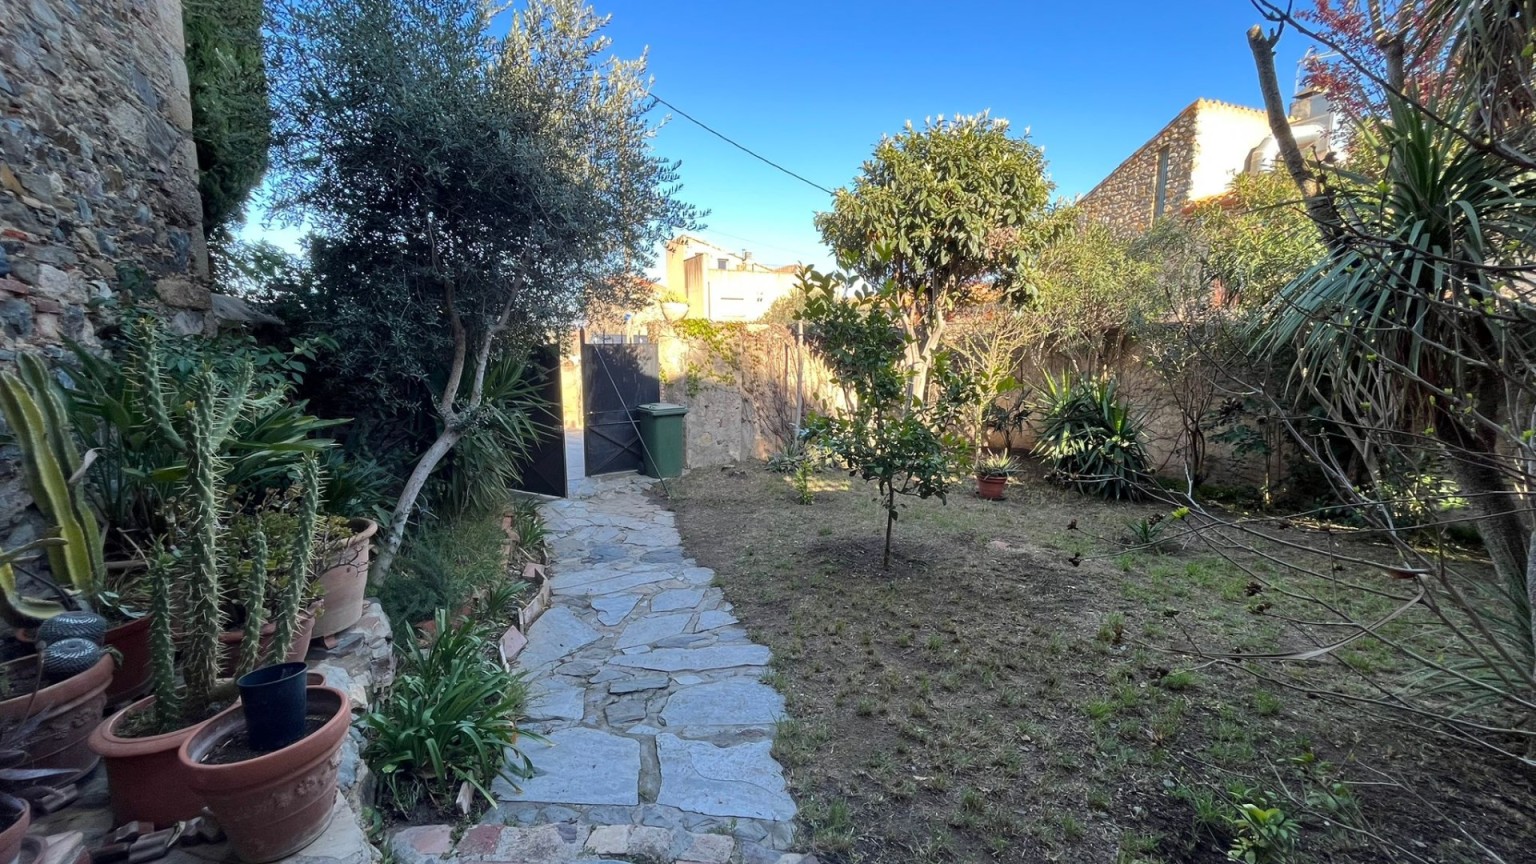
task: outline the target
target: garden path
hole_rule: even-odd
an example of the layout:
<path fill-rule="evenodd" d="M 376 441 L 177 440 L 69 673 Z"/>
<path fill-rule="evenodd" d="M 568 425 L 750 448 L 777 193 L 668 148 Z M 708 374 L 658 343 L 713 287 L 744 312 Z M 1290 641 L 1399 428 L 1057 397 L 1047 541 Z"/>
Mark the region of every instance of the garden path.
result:
<path fill-rule="evenodd" d="M 518 663 L 529 675 L 532 697 L 527 728 L 547 736 L 549 744 L 523 743 L 538 773 L 518 789 L 502 779 L 493 787 L 500 805 L 452 848 L 434 826 L 401 833 L 394 846 L 409 861 L 430 851 L 489 861 L 606 861 L 618 858 L 722 864 L 794 864 L 813 860 L 784 851 L 792 844 L 795 809 L 780 766 L 770 753 L 775 725 L 785 714 L 782 696 L 762 681 L 770 650 L 752 642 L 713 583 L 714 573 L 686 557 L 671 512 L 647 499 L 646 488 L 656 481 L 630 476 L 585 483 L 580 498 L 554 500 L 543 505 L 553 544 L 551 608 L 533 625 Z"/>

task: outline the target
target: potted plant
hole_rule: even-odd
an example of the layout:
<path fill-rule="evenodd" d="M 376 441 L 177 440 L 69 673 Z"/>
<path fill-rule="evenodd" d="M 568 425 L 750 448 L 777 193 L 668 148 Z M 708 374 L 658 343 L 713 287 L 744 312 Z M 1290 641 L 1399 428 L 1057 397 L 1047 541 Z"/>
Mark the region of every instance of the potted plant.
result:
<path fill-rule="evenodd" d="M 977 461 L 976 477 L 979 497 L 988 500 L 1002 500 L 1009 476 L 1018 470 L 1018 465 L 1012 457 L 1006 454 L 989 454 Z"/>
<path fill-rule="evenodd" d="M 104 642 L 122 658 L 106 690 L 109 701 L 143 692 L 148 676 L 148 620 L 125 610 L 119 601 L 136 574 L 123 570 L 111 585 L 104 562 L 102 531 L 80 483 L 90 463 L 79 451 L 62 393 L 39 357 L 25 353 L 18 358 L 18 373 L 0 372 L 0 408 L 18 447 L 27 488 L 40 511 L 55 524 L 58 542 L 47 545 L 50 576 L 30 572 L 32 581 L 46 590 L 47 596 L 27 596 L 18 589 L 15 578 L 6 578 L 3 588 L 5 618 L 16 628 L 29 628 L 68 611 L 95 611 L 118 622 L 106 631 Z"/>
<path fill-rule="evenodd" d="M 256 709 L 243 703 L 234 705 L 199 728 L 181 746 L 178 757 L 189 786 L 201 796 L 240 859 L 254 864 L 285 858 L 309 845 L 326 828 L 335 802 L 339 761 L 335 758 L 350 729 L 351 705 L 345 692 L 326 686 L 305 687 L 304 713 L 308 725 L 302 738 L 266 753 L 252 748 L 248 712 Z"/>
<path fill-rule="evenodd" d="M 34 804 L 43 805 L 51 798 L 58 804 L 60 790 L 53 784 L 73 782 L 70 769 L 26 767 L 31 759 L 25 746 L 49 717 L 44 713 L 32 711 L 17 724 L 8 728 L 0 737 L 0 862 L 13 862 L 18 859 L 33 816 Z M 42 689 L 39 681 L 34 684 L 33 693 Z M 62 803 L 67 803 L 74 796 L 64 797 Z M 37 677 L 41 676 L 41 664 L 36 664 L 39 668 Z"/>
<path fill-rule="evenodd" d="M 658 302 L 665 320 L 669 322 L 676 322 L 683 319 L 689 311 L 689 305 L 686 298 L 680 293 L 675 290 L 668 290 L 662 294 Z"/>
<path fill-rule="evenodd" d="M 236 518 L 228 498 L 230 461 L 218 455 L 236 417 L 250 406 L 248 367 L 234 381 L 222 381 L 210 370 L 203 370 L 192 410 L 173 420 L 160 398 L 152 395 L 159 432 L 185 455 L 185 478 L 165 506 L 174 515 L 169 535 L 159 543 L 149 564 L 152 603 L 150 637 L 153 696 L 132 704 L 100 724 L 90 737 L 90 747 L 106 759 L 111 804 L 118 823 L 139 819 L 162 825 L 196 816 L 203 803 L 182 775 L 176 752 L 198 727 L 235 698 L 234 686 L 220 675 L 228 608 L 222 601 L 233 597 L 244 614 L 233 672 L 240 675 L 259 666 L 264 655 L 286 658 L 298 635 L 319 517 L 320 473 L 317 457 L 308 453 L 301 461 L 297 489 L 291 496 L 298 508 L 297 525 L 275 554 L 286 562 L 284 579 L 273 573 L 274 552 L 258 511 L 247 533 L 231 531 Z M 260 638 L 270 613 L 273 626 L 271 640 Z M 183 685 L 178 687 L 176 659 L 179 647 Z"/>
<path fill-rule="evenodd" d="M 60 613 L 44 623 L 38 641 L 41 651 L 0 665 L 0 728 L 7 730 L 5 736 L 28 755 L 20 768 L 62 771 L 69 783 L 91 770 L 99 760 L 84 744 L 90 729 L 100 721 L 115 666 L 112 657 L 101 649 L 100 642 L 107 629 L 105 619 L 92 613 Z M 59 546 L 63 541 L 56 539 L 38 541 L 10 552 L 0 552 L 0 582 L 8 594 L 16 594 L 13 564 L 38 548 Z"/>
<path fill-rule="evenodd" d="M 314 635 L 323 638 L 336 634 L 354 625 L 362 617 L 371 553 L 371 541 L 378 529 L 376 521 L 364 518 L 350 519 L 331 517 L 326 519 L 321 547 L 323 556 L 318 579 L 320 597 L 325 609 L 314 625 Z"/>

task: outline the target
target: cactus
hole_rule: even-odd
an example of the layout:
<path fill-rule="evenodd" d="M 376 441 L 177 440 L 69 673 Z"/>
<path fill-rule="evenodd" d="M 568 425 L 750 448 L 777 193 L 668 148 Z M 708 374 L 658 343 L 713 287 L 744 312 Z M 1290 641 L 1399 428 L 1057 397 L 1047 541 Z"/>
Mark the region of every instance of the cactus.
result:
<path fill-rule="evenodd" d="M 64 542 L 48 548 L 48 557 L 54 578 L 69 586 L 72 604 L 89 608 L 96 604 L 105 576 L 102 533 L 79 485 L 84 464 L 76 445 L 62 398 L 41 359 L 27 353 L 19 359 L 20 375 L 0 372 L 0 407 L 21 451 L 23 468 L 28 488 L 39 509 L 58 526 L 58 537 Z M 11 612 L 27 617 L 49 617 L 64 608 L 53 611 L 47 606 L 27 606 L 12 590 L 4 592 Z"/>
<path fill-rule="evenodd" d="M 162 731 L 177 728 L 181 725 L 181 695 L 177 686 L 175 662 L 176 654 L 173 631 L 174 611 L 173 589 L 174 557 L 162 548 L 150 558 L 148 573 L 151 603 L 150 613 L 151 621 L 149 644 L 152 672 L 152 689 L 155 696 L 154 711 L 154 724 Z"/>
<path fill-rule="evenodd" d="M 292 541 L 288 578 L 276 617 L 272 660 L 279 663 L 286 657 L 293 643 L 314 552 L 316 535 L 320 521 L 319 508 L 322 484 L 318 459 L 314 454 L 306 454 L 301 464 L 300 476 L 301 498 L 298 521 Z"/>
<path fill-rule="evenodd" d="M 217 406 L 220 396 L 213 372 L 205 370 L 198 376 L 194 402 L 188 414 L 186 490 L 188 497 L 186 538 L 188 546 L 185 591 L 186 637 L 183 669 L 189 703 L 200 705 L 210 702 L 218 676 L 222 648 L 221 579 L 225 563 L 220 554 L 220 543 L 226 515 L 222 474 L 226 469 L 218 453 L 222 440 L 217 434 L 220 428 L 228 429 L 223 417 L 236 409 Z"/>
<path fill-rule="evenodd" d="M 260 632 L 264 623 L 268 574 L 268 541 L 260 519 L 256 518 L 254 532 L 250 541 L 250 570 L 247 575 L 244 601 L 246 610 L 246 616 L 240 653 L 236 668 L 236 678 L 255 670 L 260 658 Z"/>

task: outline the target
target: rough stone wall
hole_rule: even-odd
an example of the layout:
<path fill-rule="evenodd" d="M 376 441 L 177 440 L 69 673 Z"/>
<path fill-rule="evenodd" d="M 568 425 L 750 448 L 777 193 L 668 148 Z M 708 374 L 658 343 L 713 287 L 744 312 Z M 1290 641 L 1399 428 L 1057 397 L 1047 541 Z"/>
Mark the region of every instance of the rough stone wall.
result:
<path fill-rule="evenodd" d="M 810 348 L 797 346 L 794 332 L 780 325 L 751 324 L 720 327 L 721 340 L 712 345 L 699 340 L 678 338 L 670 328 L 658 328 L 659 358 L 664 380 L 662 399 L 690 406 L 685 422 L 685 462 L 689 468 L 728 464 L 747 458 L 764 458 L 784 448 L 795 431 L 797 405 L 801 405 L 801 417 L 813 410 L 827 410 L 843 401 L 842 391 L 833 383 L 831 373 Z"/>
<path fill-rule="evenodd" d="M 0 0 L 0 369 L 9 365 L 19 351 L 36 350 L 55 360 L 63 356 L 65 338 L 92 347 L 119 291 L 132 289 L 148 300 L 159 299 L 176 330 L 201 331 L 210 302 L 184 48 L 180 0 Z M 25 517 L 27 502 L 12 453 L 0 452 L 0 546 L 10 548 L 41 531 L 40 519 Z"/>
<path fill-rule="evenodd" d="M 6 13 L 0 16 L 0 250 L 0 352 L 0 361 L 20 349 L 36 347 L 56 355 L 63 337 L 93 344 L 97 308 L 128 280 L 133 288 L 153 289 L 182 329 L 196 329 L 210 305 L 195 154 L 179 0 L 5 0 Z"/>

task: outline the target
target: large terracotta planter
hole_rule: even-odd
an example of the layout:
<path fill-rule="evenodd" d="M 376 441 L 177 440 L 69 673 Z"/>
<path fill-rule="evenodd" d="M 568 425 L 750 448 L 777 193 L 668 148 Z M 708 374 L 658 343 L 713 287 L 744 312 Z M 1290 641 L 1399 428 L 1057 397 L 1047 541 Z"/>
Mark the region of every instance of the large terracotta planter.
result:
<path fill-rule="evenodd" d="M 321 613 L 322 607 L 317 604 L 305 611 L 298 620 L 293 644 L 283 661 L 296 662 L 305 660 L 312 641 L 317 618 Z M 244 632 L 240 630 L 223 631 L 219 638 L 223 646 L 219 674 L 223 677 L 233 677 L 241 645 L 244 640 Z M 264 665 L 275 634 L 275 624 L 269 620 L 262 626 L 260 640 L 262 662 L 257 665 Z"/>
<path fill-rule="evenodd" d="M 39 726 L 24 738 L 22 745 L 30 757 L 28 763 L 17 767 L 68 770 L 71 774 L 53 781 L 57 785 L 67 785 L 87 773 L 99 763 L 99 758 L 87 745 L 86 739 L 101 721 L 106 701 L 106 691 L 112 679 L 115 663 L 111 655 L 104 655 L 91 669 L 58 683 L 47 686 L 33 694 L 25 694 L 0 702 L 0 725 L 13 726 L 31 716 L 44 718 Z M 11 681 L 30 681 L 36 659 L 28 657 L 4 664 Z"/>
<path fill-rule="evenodd" d="M 363 612 L 371 554 L 371 541 L 378 528 L 377 522 L 366 519 L 354 519 L 348 524 L 354 534 L 343 544 L 328 554 L 319 578 L 325 608 L 314 629 L 315 636 L 325 638 L 355 625 Z"/>
<path fill-rule="evenodd" d="M 0 864 L 11 864 L 19 858 L 25 838 L 31 822 L 30 805 L 24 800 L 18 798 L 14 800 L 22 807 L 20 813 L 15 816 L 11 824 L 0 833 Z"/>
<path fill-rule="evenodd" d="M 106 693 L 108 704 L 120 704 L 143 695 L 147 689 L 151 672 L 149 642 L 151 619 L 147 615 L 108 629 L 104 640 L 106 647 L 115 649 L 121 656 L 121 662 L 117 667 Z"/>
<path fill-rule="evenodd" d="M 90 749 L 105 759 L 110 799 L 115 825 L 137 820 L 152 822 L 161 827 L 199 815 L 203 805 L 202 799 L 188 787 L 177 756 L 179 748 L 203 724 L 196 724 L 170 733 L 134 738 L 123 737 L 117 733 L 126 716 L 149 710 L 156 700 L 152 696 L 134 703 L 99 724 L 89 737 Z"/>
<path fill-rule="evenodd" d="M 350 726 L 350 704 L 345 692 L 325 686 L 307 687 L 308 711 L 330 716 L 321 728 L 288 747 L 243 761 L 218 765 L 203 764 L 202 759 L 224 742 L 245 729 L 243 709 L 239 704 L 211 719 L 180 747 L 179 758 L 189 785 L 204 797 L 207 807 L 226 834 L 239 859 L 254 864 L 279 860 L 304 848 L 323 832 L 329 821 L 335 800 L 341 747 Z"/>

